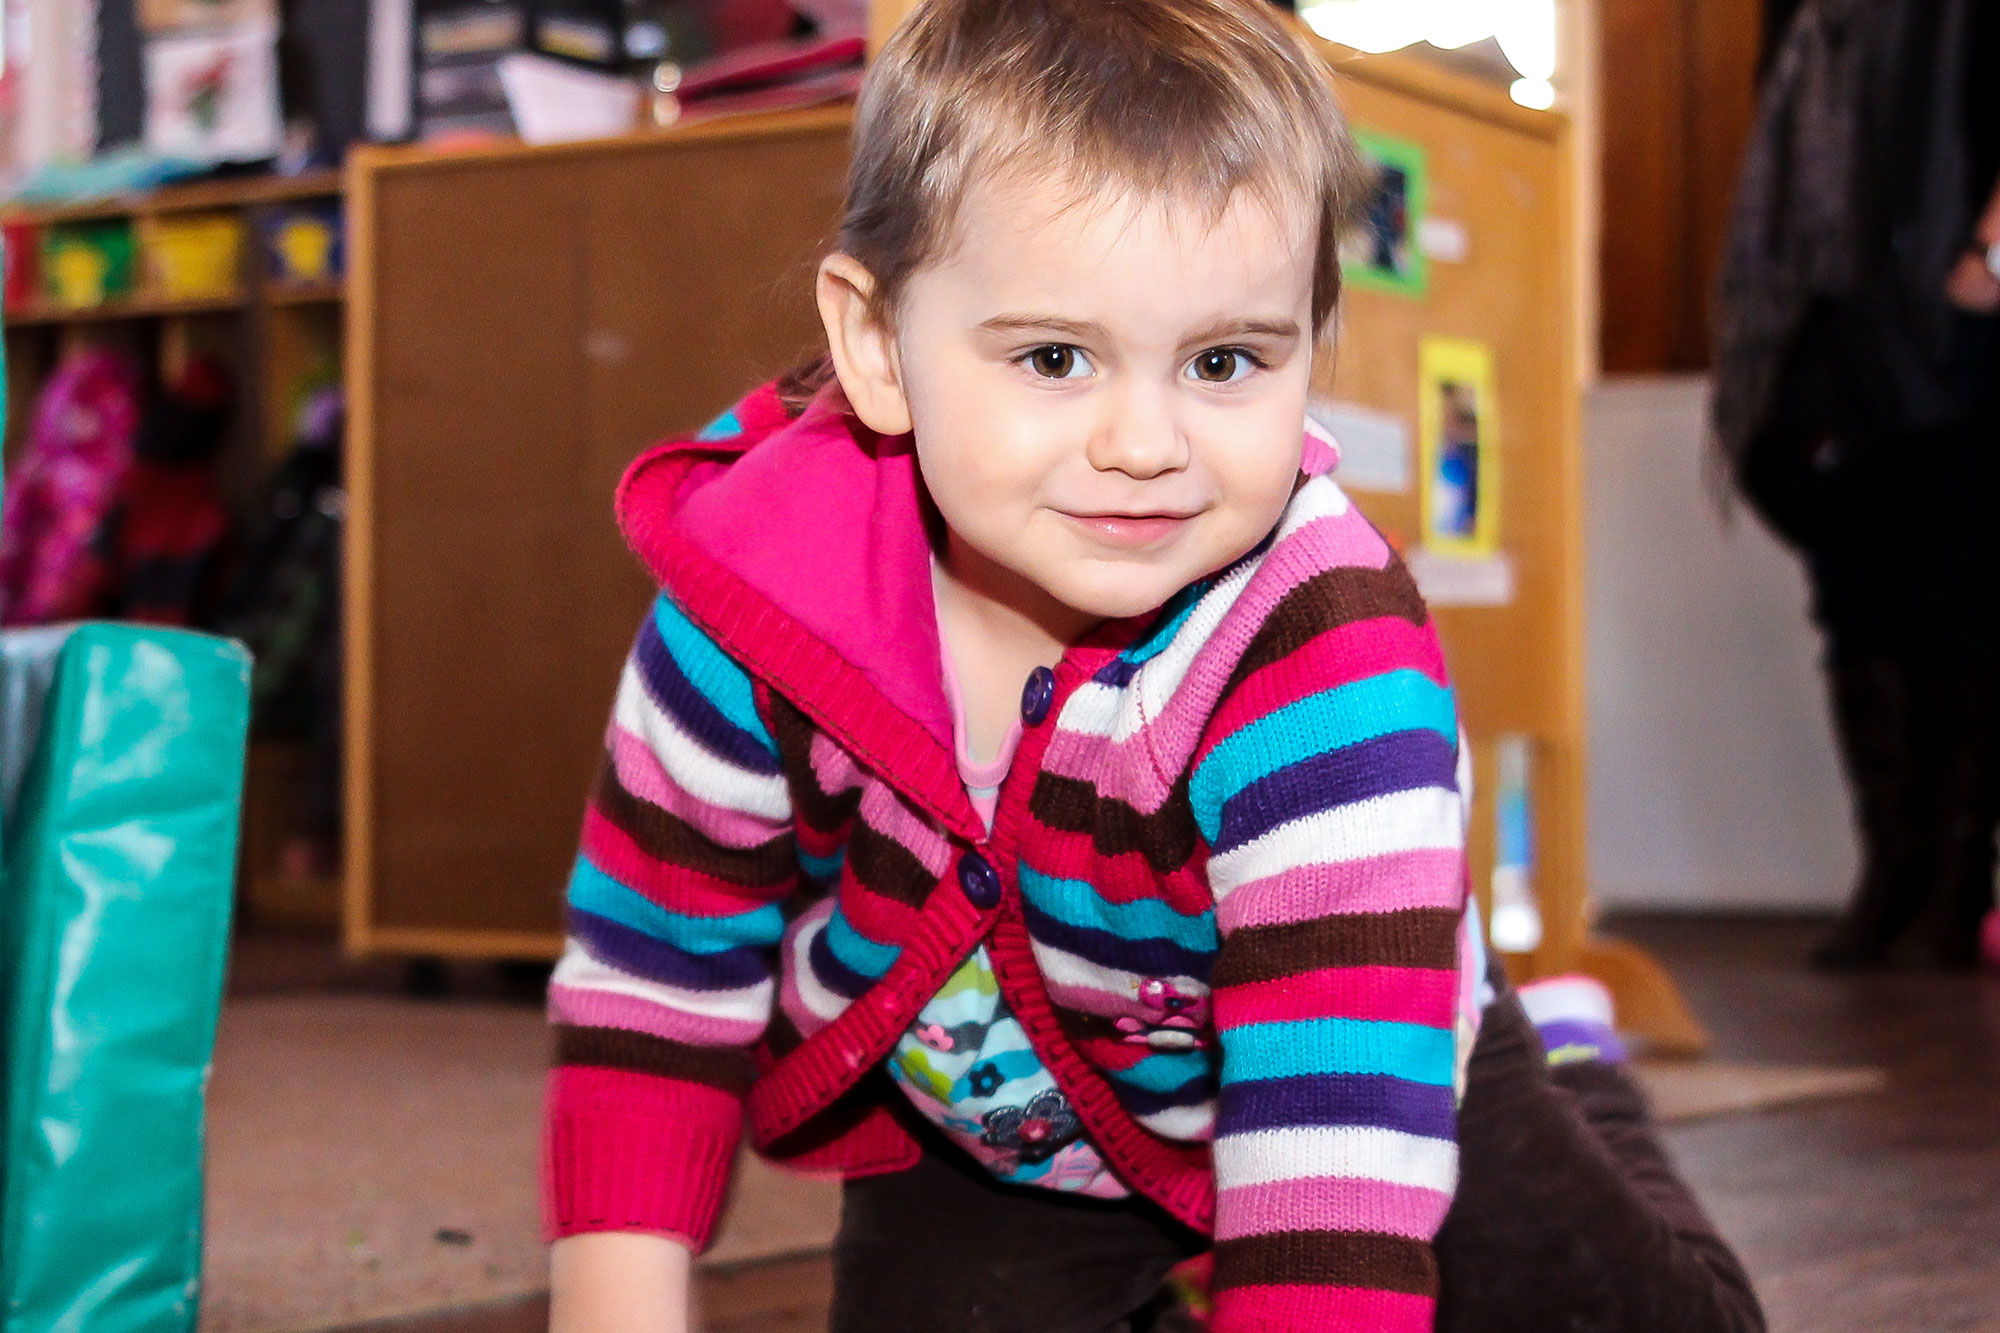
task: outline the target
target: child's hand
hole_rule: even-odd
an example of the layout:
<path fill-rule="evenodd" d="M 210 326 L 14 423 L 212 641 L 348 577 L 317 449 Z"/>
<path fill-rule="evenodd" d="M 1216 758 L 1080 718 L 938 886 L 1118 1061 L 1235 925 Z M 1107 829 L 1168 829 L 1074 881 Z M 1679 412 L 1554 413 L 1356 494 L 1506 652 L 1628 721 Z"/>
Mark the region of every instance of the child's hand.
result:
<path fill-rule="evenodd" d="M 692 1252 L 685 1244 L 660 1236 L 631 1233 L 590 1233 L 568 1237 L 556 1242 L 551 1251 L 551 1333 L 689 1333 Z"/>
<path fill-rule="evenodd" d="M 2000 310 L 2000 278 L 1996 278 L 1981 257 L 1968 253 L 1960 258 L 1948 280 L 1946 294 L 1951 303 L 1969 313 L 1990 314 Z"/>

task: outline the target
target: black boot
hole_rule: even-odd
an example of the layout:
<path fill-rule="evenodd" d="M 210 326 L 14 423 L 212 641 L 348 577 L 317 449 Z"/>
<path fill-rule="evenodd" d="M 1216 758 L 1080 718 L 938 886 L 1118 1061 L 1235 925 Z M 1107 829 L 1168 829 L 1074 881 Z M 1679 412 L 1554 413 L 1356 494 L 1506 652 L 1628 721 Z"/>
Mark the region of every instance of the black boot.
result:
<path fill-rule="evenodd" d="M 1861 856 L 1860 874 L 1848 907 L 1808 956 L 1812 966 L 1830 970 L 1860 970 L 1886 965 L 1893 946 L 1924 908 L 1926 897 L 1913 875 L 1920 852 L 1911 816 L 1913 796 L 1919 777 L 1915 742 L 1911 675 L 1905 663 L 1888 657 L 1828 665 L 1834 728 L 1848 778 Z"/>
<path fill-rule="evenodd" d="M 1923 885 L 1926 902 L 1923 935 L 1929 950 L 1921 961 L 1949 970 L 1970 970 L 1979 963 L 1979 928 L 1993 905 L 1996 862 L 1995 825 L 2000 822 L 2000 726 L 1996 726 L 1995 672 L 1976 663 L 1953 661 L 1921 673 L 1916 691 L 1918 781 L 1912 821 L 1918 855 L 1918 882 Z"/>

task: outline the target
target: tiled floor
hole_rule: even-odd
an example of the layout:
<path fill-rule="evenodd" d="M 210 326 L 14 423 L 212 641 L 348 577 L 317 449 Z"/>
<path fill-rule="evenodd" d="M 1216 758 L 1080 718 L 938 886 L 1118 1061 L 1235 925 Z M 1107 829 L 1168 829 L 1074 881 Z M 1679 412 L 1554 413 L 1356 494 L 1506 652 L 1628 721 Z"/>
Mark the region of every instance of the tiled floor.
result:
<path fill-rule="evenodd" d="M 2000 1328 L 2000 979 L 1905 976 L 1830 978 L 1805 972 L 1799 964 L 1811 926 L 1797 922 L 1654 919 L 1615 922 L 1612 928 L 1653 948 L 1673 971 L 1716 1036 L 1718 1056 L 1778 1062 L 1877 1065 L 1891 1071 L 1888 1092 L 1718 1120 L 1673 1129 L 1667 1136 L 1681 1165 L 1755 1275 L 1777 1333 L 1940 1333 Z M 706 1327 L 716 1333 L 819 1333 L 830 1285 L 825 1261 L 804 1258 L 708 1275 L 704 1283 Z M 452 1316 L 372 1325 L 343 1333 L 526 1333 L 546 1327 L 547 1303 L 540 1299 Z"/>

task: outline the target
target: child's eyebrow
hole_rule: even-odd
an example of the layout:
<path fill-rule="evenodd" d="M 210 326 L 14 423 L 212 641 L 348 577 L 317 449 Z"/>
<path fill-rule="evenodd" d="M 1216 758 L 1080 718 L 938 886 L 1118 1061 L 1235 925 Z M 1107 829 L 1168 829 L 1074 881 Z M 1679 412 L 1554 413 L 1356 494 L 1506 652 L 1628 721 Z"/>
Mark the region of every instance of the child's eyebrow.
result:
<path fill-rule="evenodd" d="M 1083 340 L 1105 340 L 1108 335 L 1103 325 L 1093 321 L 1077 321 L 1055 316 L 1028 314 L 1001 314 L 983 321 L 978 327 L 983 330 L 1006 333 L 1047 332 Z M 1300 326 L 1296 320 L 1284 318 L 1247 318 L 1243 319 L 1224 319 L 1206 327 L 1184 340 L 1187 345 L 1215 343 L 1233 337 L 1260 336 L 1283 340 L 1297 339 L 1300 335 Z"/>
<path fill-rule="evenodd" d="M 1104 340 L 1108 334 L 1104 326 L 1093 321 L 1076 321 L 1054 316 L 1031 314 L 1001 314 L 985 320 L 979 325 L 980 329 L 1006 333 L 1027 332 L 1052 332 L 1079 339 Z"/>
<path fill-rule="evenodd" d="M 1188 345 L 1217 343 L 1234 337 L 1259 336 L 1282 340 L 1297 339 L 1302 329 L 1296 320 L 1285 318 L 1244 318 L 1222 320 L 1199 331 L 1186 340 Z"/>

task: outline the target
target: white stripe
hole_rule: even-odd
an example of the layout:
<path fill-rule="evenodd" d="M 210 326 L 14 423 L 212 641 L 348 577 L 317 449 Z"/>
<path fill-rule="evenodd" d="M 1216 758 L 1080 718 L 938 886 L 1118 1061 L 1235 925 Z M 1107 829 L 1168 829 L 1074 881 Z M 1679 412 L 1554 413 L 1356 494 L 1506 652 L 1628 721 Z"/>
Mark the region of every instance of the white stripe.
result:
<path fill-rule="evenodd" d="M 1216 1110 L 1214 1101 L 1210 1101 L 1199 1105 L 1173 1108 L 1153 1114 L 1134 1118 L 1147 1130 L 1162 1137 L 1181 1142 L 1205 1142 L 1212 1139 Z"/>
<path fill-rule="evenodd" d="M 826 927 L 832 905 L 830 900 L 824 905 L 828 910 L 811 920 L 804 920 L 787 950 L 788 979 L 794 982 L 800 999 L 812 1017 L 822 1025 L 829 1023 L 840 1016 L 851 1003 L 848 999 L 826 988 L 819 980 L 811 964 L 809 951 L 815 936 Z"/>
<path fill-rule="evenodd" d="M 774 982 L 768 979 L 749 987 L 718 991 L 693 991 L 633 976 L 592 958 L 579 942 L 571 940 L 551 977 L 552 984 L 633 998 L 669 1010 L 731 1021 L 767 1022 L 771 1010 Z"/>
<path fill-rule="evenodd" d="M 1450 1193 L 1457 1181 L 1458 1151 L 1455 1142 L 1376 1127 L 1314 1127 L 1267 1130 L 1219 1138 L 1213 1148 L 1216 1177 L 1221 1189 L 1303 1178 L 1333 1178 L 1377 1181 Z"/>
<path fill-rule="evenodd" d="M 1287 823 L 1208 861 L 1208 876 L 1218 907 L 1235 888 L 1304 865 L 1342 862 L 1413 850 L 1457 850 L 1463 846 L 1462 808 L 1457 793 L 1443 788 L 1432 787 L 1383 795 L 1316 813 Z"/>
<path fill-rule="evenodd" d="M 1062 729 L 1124 742 L 1140 732 L 1150 719 L 1156 721 L 1171 701 L 1193 663 L 1261 565 L 1261 559 L 1240 566 L 1201 599 L 1164 651 L 1145 662 L 1126 687 L 1112 687 L 1092 682 L 1078 689 L 1066 704 L 1059 719 Z M 1107 695 L 1116 704 L 1108 709 L 1102 699 Z"/>
<path fill-rule="evenodd" d="M 789 823 L 792 813 L 783 776 L 753 773 L 716 756 L 695 739 L 682 731 L 651 696 L 635 661 L 628 658 L 614 706 L 615 723 L 642 739 L 676 783 L 710 803 L 777 822 Z"/>
<path fill-rule="evenodd" d="M 1565 976 L 1531 983 L 1516 989 L 1523 1007 L 1532 1022 L 1539 1026 L 1554 1020 L 1587 1020 L 1609 1027 L 1614 1025 L 1613 1001 L 1609 991 L 1596 979 L 1580 976 Z"/>
<path fill-rule="evenodd" d="M 1094 989 L 1111 995 L 1136 999 L 1140 982 L 1154 978 L 1099 965 L 1056 947 L 1037 940 L 1032 942 L 1034 955 L 1045 980 L 1054 984 Z M 1183 993 L 1206 994 L 1206 985 L 1191 977 L 1158 978 L 1170 982 Z"/>
<path fill-rule="evenodd" d="M 1350 502 L 1330 473 L 1310 479 L 1292 498 L 1285 509 L 1272 546 L 1277 546 L 1312 522 L 1325 518 L 1345 515 L 1350 507 Z"/>

